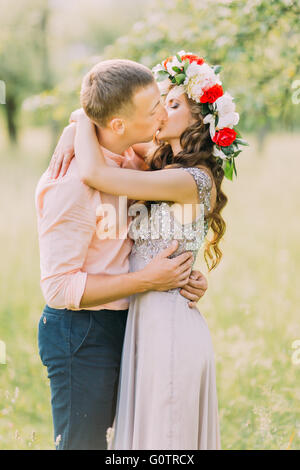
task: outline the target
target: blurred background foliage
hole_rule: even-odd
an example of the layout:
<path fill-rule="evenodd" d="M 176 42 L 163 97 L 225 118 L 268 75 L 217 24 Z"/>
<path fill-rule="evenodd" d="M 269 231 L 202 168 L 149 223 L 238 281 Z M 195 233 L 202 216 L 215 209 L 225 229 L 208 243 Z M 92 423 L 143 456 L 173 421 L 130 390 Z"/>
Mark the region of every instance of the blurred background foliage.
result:
<path fill-rule="evenodd" d="M 100 57 L 107 45 L 113 43 L 120 34 L 125 34 L 137 19 L 141 17 L 146 2 L 142 3 L 135 0 L 99 0 L 19 0 L 13 3 L 9 0 L 0 0 L 0 79 L 6 83 L 6 106 L 0 106 L 11 142 L 17 142 L 19 131 L 27 125 L 42 126 L 50 126 L 55 140 L 60 128 L 65 125 L 71 110 L 79 106 L 78 94 L 84 71 L 89 69 Z"/>
<path fill-rule="evenodd" d="M 49 383 L 38 354 L 37 327 L 44 303 L 39 284 L 40 271 L 34 196 L 37 181 L 47 166 L 59 134 L 67 123 L 71 111 L 79 106 L 79 93 L 82 76 L 95 63 L 102 59 L 122 57 L 140 61 L 149 67 L 181 49 L 203 55 L 210 64 L 221 64 L 224 88 L 234 95 L 241 119 L 239 125 L 250 146 L 245 149 L 238 161 L 238 177 L 234 182 L 224 181 L 223 188 L 229 201 L 223 213 L 227 226 L 221 246 L 224 255 L 218 268 L 208 275 L 201 254 L 197 266 L 208 276 L 209 289 L 198 305 L 210 328 L 215 351 L 222 445 L 223 449 L 300 449 L 300 364 L 292 360 L 295 340 L 300 340 L 299 304 L 300 300 L 299 244 L 300 234 L 299 213 L 300 191 L 299 182 L 300 112 L 300 79 L 299 0 L 79 0 L 0 0 L 0 79 L 6 83 L 6 104 L 0 104 L 0 261 L 0 340 L 6 343 L 6 364 L 0 364 L 0 449 L 53 449 Z"/>
<path fill-rule="evenodd" d="M 223 86 L 234 95 L 241 118 L 240 125 L 242 130 L 254 132 L 261 141 L 268 131 L 279 129 L 294 130 L 300 124 L 300 109 L 292 103 L 292 83 L 300 74 L 300 38 L 299 29 L 300 3 L 296 0 L 148 0 L 142 2 L 135 0 L 79 0 L 75 1 L 43 0 L 20 0 L 14 3 L 8 0 L 0 0 L 2 14 L 0 20 L 0 77 L 7 85 L 6 107 L 2 107 L 11 141 L 16 141 L 20 126 L 30 124 L 52 126 L 54 140 L 67 120 L 71 110 L 78 107 L 79 102 L 78 95 L 83 74 L 95 63 L 102 59 L 119 57 L 133 59 L 151 67 L 168 56 L 182 49 L 204 56 L 208 63 L 223 65 Z"/>

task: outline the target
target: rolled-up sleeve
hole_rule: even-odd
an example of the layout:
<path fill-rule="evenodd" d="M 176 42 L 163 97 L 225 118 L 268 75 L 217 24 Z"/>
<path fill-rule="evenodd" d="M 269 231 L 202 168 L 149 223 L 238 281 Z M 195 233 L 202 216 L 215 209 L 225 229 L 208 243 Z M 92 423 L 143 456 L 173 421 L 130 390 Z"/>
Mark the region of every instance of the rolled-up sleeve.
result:
<path fill-rule="evenodd" d="M 79 309 L 87 278 L 87 273 L 82 270 L 92 238 L 96 229 L 96 210 L 95 191 L 85 185 L 75 176 L 67 176 L 57 180 L 49 180 L 44 174 L 36 189 L 35 199 L 38 218 L 38 228 L 40 251 L 41 287 L 45 300 L 50 307 L 57 308 Z"/>

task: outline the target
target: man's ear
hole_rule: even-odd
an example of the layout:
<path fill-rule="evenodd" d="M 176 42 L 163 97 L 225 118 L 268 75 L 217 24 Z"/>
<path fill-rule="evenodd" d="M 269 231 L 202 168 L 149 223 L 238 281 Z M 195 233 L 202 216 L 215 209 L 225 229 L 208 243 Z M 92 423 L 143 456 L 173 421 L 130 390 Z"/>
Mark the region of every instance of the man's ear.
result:
<path fill-rule="evenodd" d="M 109 125 L 113 132 L 118 135 L 123 135 L 125 131 L 125 123 L 123 119 L 119 118 L 115 118 L 111 120 Z"/>

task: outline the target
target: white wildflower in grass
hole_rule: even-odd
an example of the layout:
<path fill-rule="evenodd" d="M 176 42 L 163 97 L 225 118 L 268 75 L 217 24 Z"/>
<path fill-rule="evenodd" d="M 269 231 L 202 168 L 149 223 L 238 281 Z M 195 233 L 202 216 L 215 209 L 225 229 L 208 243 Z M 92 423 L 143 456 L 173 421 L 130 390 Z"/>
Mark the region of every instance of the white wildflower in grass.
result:
<path fill-rule="evenodd" d="M 203 314 L 209 324 L 217 360 L 217 384 L 219 388 L 219 405 L 222 449 L 242 449 L 285 450 L 295 429 L 296 433 L 291 444 L 291 450 L 300 449 L 300 391 L 299 382 L 300 366 L 291 363 L 293 341 L 300 338 L 299 307 L 299 290 L 295 281 L 282 288 L 281 269 L 286 270 L 290 280 L 297 280 L 299 251 L 299 221 L 295 214 L 295 201 L 300 199 L 300 187 L 299 183 L 300 159 L 295 158 L 295 149 L 300 147 L 300 136 L 296 134 L 274 134 L 267 139 L 261 154 L 258 154 L 253 135 L 246 157 L 241 159 L 240 181 L 230 188 L 231 198 L 226 208 L 230 237 L 224 241 L 224 264 L 215 270 L 213 282 L 209 285 L 211 295 L 203 297 Z M 1 260 L 3 267 L 0 285 L 9 285 L 16 294 L 12 300 L 2 296 L 2 312 L 9 311 L 13 302 L 14 315 L 6 315 L 6 321 L 1 324 L 2 334 L 14 347 L 14 360 L 7 369 L 1 369 L 0 402 L 0 423 L 1 449 L 55 449 L 52 434 L 49 401 L 49 385 L 46 369 L 42 366 L 32 339 L 32 332 L 37 323 L 37 312 L 43 305 L 38 281 L 40 267 L 36 241 L 31 232 L 35 222 L 35 212 L 32 203 L 32 191 L 40 175 L 40 166 L 36 163 L 44 158 L 48 136 L 42 128 L 30 129 L 26 139 L 26 148 L 22 143 L 16 154 L 2 142 L 3 168 L 1 186 L 4 251 Z M 270 411 L 272 439 L 262 437 L 259 426 L 260 418 L 252 412 L 255 404 L 267 407 Z M 26 383 L 14 405 L 9 401 L 14 395 L 16 383 Z M 278 224 L 278 212 L 284 213 L 290 225 L 287 231 L 285 224 Z M 25 432 L 28 439 L 15 440 L 15 429 L 21 429 L 21 437 Z M 34 426 L 37 440 L 27 447 Z M 250 314 L 246 315 L 241 304 L 250 304 Z M 279 191 L 275 182 L 281 184 L 287 191 Z M 201 270 L 203 263 L 199 257 L 197 267 Z M 18 266 L 22 266 L 16 278 L 15 272 Z M 259 387 L 268 383 L 270 390 Z M 15 367 L 24 362 L 29 367 Z M 257 317 L 261 320 L 258 330 L 256 322 Z M 267 362 L 272 359 L 274 364 L 270 368 Z M 243 426 L 248 419 L 251 424 Z M 277 433 L 272 432 L 276 425 Z M 22 158 L 13 158 L 22 154 Z"/>
<path fill-rule="evenodd" d="M 272 436 L 271 429 L 272 421 L 270 415 L 270 411 L 266 408 L 262 406 L 255 406 L 253 411 L 257 416 L 259 428 L 259 432 L 262 438 L 265 440 L 271 441 L 272 440 Z"/>
<path fill-rule="evenodd" d="M 300 339 L 296 339 L 298 340 L 293 341 L 292 346 L 293 350 L 294 348 L 295 350 L 292 355 L 292 363 L 295 365 L 299 365 L 300 363 Z"/>
<path fill-rule="evenodd" d="M 114 436 L 114 428 L 110 427 L 109 427 L 106 432 L 106 439 L 107 443 L 110 443 Z"/>

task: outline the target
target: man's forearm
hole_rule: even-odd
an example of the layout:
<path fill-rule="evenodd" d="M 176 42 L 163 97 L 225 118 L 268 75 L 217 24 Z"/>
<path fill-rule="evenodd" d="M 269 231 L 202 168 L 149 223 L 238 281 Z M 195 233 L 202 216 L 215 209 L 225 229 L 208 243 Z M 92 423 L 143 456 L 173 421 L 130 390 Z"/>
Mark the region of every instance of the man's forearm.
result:
<path fill-rule="evenodd" d="M 116 275 L 110 275 L 100 274 L 98 275 L 88 274 L 85 289 L 80 304 L 80 308 L 86 308 L 100 305 L 124 298 L 136 293 L 146 292 L 152 288 L 151 282 L 147 280 L 143 274 L 143 271 L 132 272 L 132 273 Z"/>

